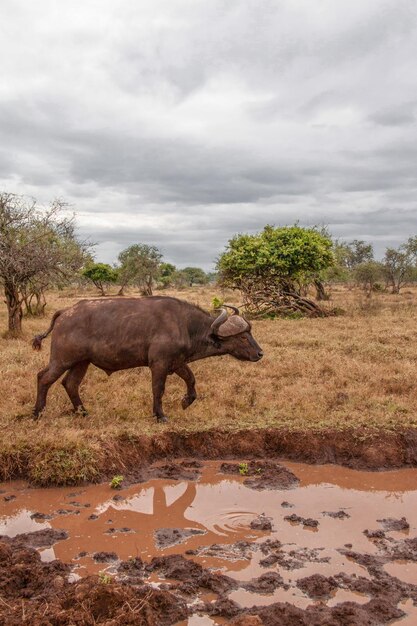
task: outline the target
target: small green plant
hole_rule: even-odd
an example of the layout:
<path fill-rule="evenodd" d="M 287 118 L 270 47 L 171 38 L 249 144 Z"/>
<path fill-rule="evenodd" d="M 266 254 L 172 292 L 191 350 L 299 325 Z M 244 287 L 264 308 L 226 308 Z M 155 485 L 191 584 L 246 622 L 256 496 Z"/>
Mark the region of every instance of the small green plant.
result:
<path fill-rule="evenodd" d="M 107 585 L 111 583 L 112 581 L 112 577 L 104 572 L 105 571 L 102 571 L 98 573 L 99 578 L 99 582 L 104 585 Z"/>
<path fill-rule="evenodd" d="M 213 311 L 214 310 L 220 309 L 223 306 L 224 302 L 221 298 L 219 298 L 216 296 L 214 296 L 211 303 Z"/>
<path fill-rule="evenodd" d="M 113 489 L 121 489 L 122 483 L 124 479 L 125 478 L 121 475 L 117 475 L 113 477 L 110 483 L 110 487 Z"/>
<path fill-rule="evenodd" d="M 240 463 L 239 466 L 239 471 L 240 475 L 247 475 L 249 471 L 248 464 L 246 463 Z"/>

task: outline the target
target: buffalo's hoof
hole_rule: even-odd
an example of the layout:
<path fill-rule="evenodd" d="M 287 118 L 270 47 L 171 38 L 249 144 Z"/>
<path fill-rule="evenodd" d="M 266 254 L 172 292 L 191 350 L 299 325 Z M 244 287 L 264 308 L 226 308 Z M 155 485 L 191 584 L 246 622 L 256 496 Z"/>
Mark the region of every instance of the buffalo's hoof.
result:
<path fill-rule="evenodd" d="M 181 403 L 182 409 L 184 410 L 188 408 L 196 399 L 196 396 L 191 396 L 185 395 L 182 400 Z"/>
<path fill-rule="evenodd" d="M 79 408 L 73 410 L 73 413 L 82 417 L 86 417 L 89 415 L 88 411 L 85 407 L 81 406 L 77 407 Z"/>
<path fill-rule="evenodd" d="M 168 417 L 166 416 L 160 416 L 162 417 L 157 417 L 157 422 L 160 423 L 164 423 L 168 422 Z"/>

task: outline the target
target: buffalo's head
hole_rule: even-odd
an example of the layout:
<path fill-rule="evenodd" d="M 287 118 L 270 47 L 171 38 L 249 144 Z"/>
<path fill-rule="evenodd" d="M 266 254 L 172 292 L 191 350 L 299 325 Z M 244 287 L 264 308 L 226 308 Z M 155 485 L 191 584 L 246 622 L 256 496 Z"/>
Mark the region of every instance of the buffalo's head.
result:
<path fill-rule="evenodd" d="M 234 310 L 233 315 L 228 316 L 226 309 L 222 308 L 220 314 L 214 321 L 211 326 L 211 332 L 222 351 L 240 360 L 244 360 L 256 362 L 262 358 L 263 352 L 261 348 L 251 334 L 251 326 L 249 322 L 239 314 L 239 310 L 235 307 L 230 305 L 223 305 Z"/>

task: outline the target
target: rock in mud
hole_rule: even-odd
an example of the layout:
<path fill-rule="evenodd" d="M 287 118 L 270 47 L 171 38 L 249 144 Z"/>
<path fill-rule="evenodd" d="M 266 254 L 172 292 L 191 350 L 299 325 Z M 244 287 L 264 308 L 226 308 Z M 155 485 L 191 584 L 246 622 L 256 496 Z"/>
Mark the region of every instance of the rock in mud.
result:
<path fill-rule="evenodd" d="M 386 531 L 398 531 L 409 530 L 410 526 L 408 522 L 405 517 L 399 519 L 391 518 L 386 518 L 377 520 L 382 526 Z"/>
<path fill-rule="evenodd" d="M 338 587 L 337 581 L 332 577 L 327 577 L 320 574 L 313 574 L 313 575 L 297 580 L 296 586 L 312 599 L 320 599 L 329 598 L 330 596 Z"/>
<path fill-rule="evenodd" d="M 189 537 L 197 535 L 202 535 L 206 534 L 206 531 L 197 529 L 167 528 L 161 528 L 154 532 L 156 546 L 161 549 L 165 548 L 181 543 L 185 542 Z"/>
<path fill-rule="evenodd" d="M 99 516 L 95 514 L 91 514 L 88 518 L 88 520 L 96 520 L 100 517 Z"/>
<path fill-rule="evenodd" d="M 12 501 L 16 499 L 16 496 L 12 494 L 11 495 L 5 496 L 3 497 L 5 498 L 3 498 L 5 502 L 7 502 Z"/>
<path fill-rule="evenodd" d="M 287 468 L 274 461 L 251 461 L 245 464 L 239 463 L 223 463 L 220 467 L 221 472 L 227 474 L 238 474 L 244 476 L 249 476 L 243 481 L 246 486 L 256 490 L 275 489 L 289 489 L 294 488 L 299 485 L 299 480 L 294 473 Z"/>
<path fill-rule="evenodd" d="M 273 530 L 272 529 L 272 522 L 270 517 L 268 517 L 263 513 L 253 520 L 252 520 L 250 524 L 250 528 L 254 530 L 269 531 Z"/>
<path fill-rule="evenodd" d="M 293 508 L 294 506 L 294 504 L 291 504 L 291 503 L 287 501 L 283 501 L 281 504 L 281 507 L 286 508 Z"/>

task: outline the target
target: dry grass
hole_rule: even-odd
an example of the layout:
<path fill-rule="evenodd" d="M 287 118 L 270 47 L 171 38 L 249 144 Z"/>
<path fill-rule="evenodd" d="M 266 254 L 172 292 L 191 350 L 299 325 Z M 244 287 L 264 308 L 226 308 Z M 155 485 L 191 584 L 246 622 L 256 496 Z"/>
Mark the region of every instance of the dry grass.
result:
<path fill-rule="evenodd" d="M 347 315 L 322 319 L 266 320 L 253 322 L 253 333 L 266 353 L 264 359 L 256 364 L 238 362 L 227 356 L 192 364 L 197 380 L 198 400 L 185 412 L 179 407 L 185 384 L 175 377 L 169 377 L 164 406 L 171 420 L 167 426 L 157 425 L 152 417 L 150 378 L 148 369 L 119 372 L 110 377 L 90 365 L 81 394 L 90 412 L 89 417 L 74 416 L 70 411 L 70 403 L 61 385 L 55 383 L 49 394 L 47 411 L 37 424 L 27 418 L 34 402 L 36 373 L 48 361 L 49 339 L 45 340 L 42 353 L 32 351 L 30 341 L 33 335 L 44 330 L 52 313 L 58 308 L 72 304 L 85 294 L 57 293 L 49 295 L 48 318 L 24 320 L 24 339 L 16 340 L 0 339 L 0 432 L 0 471 L 5 477 L 18 473 L 19 467 L 27 466 L 28 455 L 33 460 L 32 479 L 56 482 L 61 472 L 75 481 L 95 478 L 99 456 L 103 454 L 103 444 L 121 436 L 126 437 L 157 434 L 166 429 L 189 432 L 220 428 L 228 430 L 269 427 L 299 430 L 337 428 L 400 430 L 416 426 L 417 290 L 406 290 L 399 296 L 384 294 L 376 295 L 369 301 L 357 292 L 338 287 L 333 292 L 332 305 L 346 309 Z M 174 294 L 208 308 L 215 291 L 203 287 Z M 0 331 L 6 328 L 6 310 L 4 304 L 0 309 Z M 227 299 L 239 304 L 238 297 L 229 293 Z"/>

